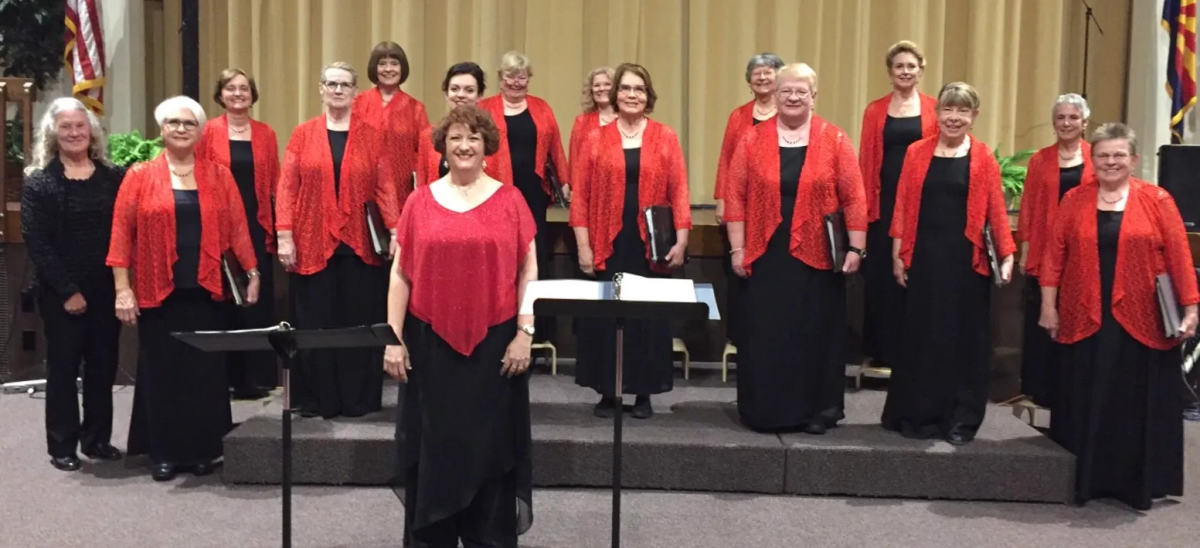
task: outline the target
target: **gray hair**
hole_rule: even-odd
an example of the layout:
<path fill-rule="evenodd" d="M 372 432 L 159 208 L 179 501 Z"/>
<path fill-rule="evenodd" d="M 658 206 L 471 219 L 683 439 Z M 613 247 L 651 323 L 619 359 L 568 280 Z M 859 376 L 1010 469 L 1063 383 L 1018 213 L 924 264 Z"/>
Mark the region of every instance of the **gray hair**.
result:
<path fill-rule="evenodd" d="M 38 125 L 32 149 L 32 160 L 23 172 L 27 175 L 44 168 L 60 153 L 57 130 L 57 118 L 59 114 L 72 111 L 80 111 L 86 114 L 90 129 L 89 156 L 94 162 L 111 165 L 107 157 L 107 143 L 105 133 L 98 118 L 79 100 L 73 97 L 62 97 L 53 101 L 42 117 Z"/>
<path fill-rule="evenodd" d="M 1093 155 L 1095 152 L 1096 146 L 1102 142 L 1113 140 L 1125 140 L 1129 146 L 1130 153 L 1135 156 L 1138 154 L 1137 147 L 1137 138 L 1135 132 L 1125 124 L 1117 122 L 1110 122 L 1102 125 L 1093 132 L 1090 143 L 1093 147 Z"/>
<path fill-rule="evenodd" d="M 351 75 L 351 83 L 355 86 L 357 86 L 357 73 L 348 62 L 336 61 L 324 66 L 320 72 L 320 83 L 325 83 L 327 71 L 333 69 L 343 70 L 347 72 Z"/>
<path fill-rule="evenodd" d="M 754 70 L 761 67 L 769 67 L 778 72 L 785 64 L 779 56 L 773 53 L 767 52 L 763 52 L 751 57 L 746 66 L 745 73 L 745 79 L 748 84 L 751 80 L 751 77 Z"/>
<path fill-rule="evenodd" d="M 198 124 L 198 131 L 202 130 L 207 121 L 207 117 L 203 108 L 198 102 L 191 98 L 186 96 L 177 96 L 165 100 L 158 105 L 154 111 L 154 116 L 156 123 L 160 126 L 164 125 L 169 117 L 182 110 L 187 110 L 191 112 L 195 118 Z"/>
<path fill-rule="evenodd" d="M 1078 108 L 1083 119 L 1086 120 L 1090 118 L 1090 109 L 1088 105 L 1087 100 L 1078 94 L 1072 93 L 1059 95 L 1052 109 L 1051 116 L 1053 120 L 1057 113 L 1057 108 L 1061 105 L 1066 105 Z"/>

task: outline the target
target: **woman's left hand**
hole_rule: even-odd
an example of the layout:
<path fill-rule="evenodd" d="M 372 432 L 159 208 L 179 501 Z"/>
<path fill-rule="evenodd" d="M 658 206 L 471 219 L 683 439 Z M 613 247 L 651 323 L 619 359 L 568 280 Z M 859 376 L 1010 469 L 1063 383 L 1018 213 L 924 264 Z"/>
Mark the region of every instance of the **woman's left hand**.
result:
<path fill-rule="evenodd" d="M 523 331 L 519 331 L 507 347 L 502 363 L 501 375 L 512 377 L 524 373 L 528 368 L 530 364 L 532 337 Z"/>
<path fill-rule="evenodd" d="M 1000 275 L 1002 283 L 1006 284 L 1010 282 L 1012 278 L 1013 262 L 1014 264 L 1013 255 L 1010 254 L 1002 259 L 1000 267 Z"/>
<path fill-rule="evenodd" d="M 1181 338 L 1186 339 L 1192 338 L 1196 335 L 1198 320 L 1200 320 L 1197 313 L 1194 309 L 1186 312 L 1180 323 Z"/>
<path fill-rule="evenodd" d="M 860 267 L 862 258 L 860 254 L 855 252 L 846 252 L 842 268 L 842 272 L 845 274 L 852 274 L 858 271 Z"/>
<path fill-rule="evenodd" d="M 396 239 L 395 235 L 391 235 L 390 242 L 388 248 L 386 259 L 390 261 L 396 256 L 398 249 L 398 243 Z"/>
<path fill-rule="evenodd" d="M 672 247 L 669 251 L 666 257 L 669 268 L 677 268 L 683 265 L 686 249 L 686 244 L 681 242 Z"/>
<path fill-rule="evenodd" d="M 261 283 L 261 275 L 250 276 L 245 302 L 249 305 L 257 303 L 259 298 Z"/>

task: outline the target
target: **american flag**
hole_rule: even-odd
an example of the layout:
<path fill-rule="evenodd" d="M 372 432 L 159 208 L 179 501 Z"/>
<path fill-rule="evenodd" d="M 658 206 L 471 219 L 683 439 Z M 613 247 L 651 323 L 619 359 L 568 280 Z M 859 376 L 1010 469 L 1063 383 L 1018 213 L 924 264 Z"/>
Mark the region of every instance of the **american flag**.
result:
<path fill-rule="evenodd" d="M 64 54 L 64 62 L 72 77 L 73 94 L 98 115 L 103 115 L 103 87 L 105 83 L 105 58 L 100 5 L 102 0 L 66 0 L 66 44 Z"/>
<path fill-rule="evenodd" d="M 1184 117 L 1197 101 L 1196 88 L 1196 0 L 1164 0 L 1162 24 L 1169 36 L 1166 92 L 1171 99 L 1170 122 L 1173 143 L 1183 143 Z"/>

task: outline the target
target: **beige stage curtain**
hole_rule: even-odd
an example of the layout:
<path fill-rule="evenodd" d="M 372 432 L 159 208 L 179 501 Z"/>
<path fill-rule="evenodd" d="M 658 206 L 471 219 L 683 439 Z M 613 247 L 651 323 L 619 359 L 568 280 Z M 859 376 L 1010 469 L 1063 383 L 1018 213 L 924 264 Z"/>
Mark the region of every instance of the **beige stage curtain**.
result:
<path fill-rule="evenodd" d="M 295 125 L 319 113 L 318 76 L 324 63 L 349 61 L 360 73 L 360 91 L 369 89 L 365 64 L 372 45 L 388 38 L 405 47 L 413 70 L 405 89 L 425 103 L 434 122 L 446 111 L 439 87 L 445 69 L 455 61 L 474 60 L 488 72 L 489 95 L 499 91 L 495 70 L 504 51 L 524 51 L 535 64 L 530 93 L 547 99 L 555 110 L 565 143 L 579 107 L 582 79 L 592 67 L 634 61 L 650 69 L 659 97 L 655 118 L 676 128 L 687 156 L 692 203 L 710 203 L 720 142 L 729 111 L 751 98 L 743 77 L 746 60 L 755 53 L 770 50 L 789 62 L 806 61 L 819 73 L 818 113 L 844 129 L 857 144 L 862 111 L 868 102 L 890 91 L 883 57 L 889 45 L 904 38 L 921 45 L 928 61 L 921 89 L 932 96 L 944 82 L 964 80 L 978 88 L 984 105 L 974 133 L 1002 153 L 1052 143 L 1049 110 L 1057 94 L 1080 90 L 1083 11 L 1071 0 L 207 0 L 201 3 L 201 86 L 204 108 L 214 115 L 220 111 L 210 97 L 217 73 L 224 67 L 241 67 L 257 77 L 261 97 L 254 116 L 276 127 L 282 148 Z M 1098 13 L 1108 13 L 1106 36 L 1093 35 L 1090 98 L 1094 124 L 1123 116 L 1126 33 L 1121 31 L 1131 0 L 1092 0 Z M 179 90 L 178 2 L 151 2 L 147 7 L 148 90 L 152 103 Z"/>

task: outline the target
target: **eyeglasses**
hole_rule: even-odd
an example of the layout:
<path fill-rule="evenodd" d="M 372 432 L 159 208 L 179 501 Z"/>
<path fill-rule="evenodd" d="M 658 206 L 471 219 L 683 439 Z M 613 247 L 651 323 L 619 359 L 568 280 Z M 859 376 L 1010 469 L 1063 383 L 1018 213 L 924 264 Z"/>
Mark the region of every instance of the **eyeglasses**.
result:
<path fill-rule="evenodd" d="M 1126 153 L 1105 153 L 1096 155 L 1096 160 L 1105 161 L 1111 160 L 1120 161 L 1128 160 L 1130 157 L 1130 155 Z"/>
<path fill-rule="evenodd" d="M 198 122 L 191 120 L 169 119 L 164 122 L 164 127 L 174 131 L 184 130 L 191 131 L 197 129 L 199 126 Z"/>
<path fill-rule="evenodd" d="M 621 93 L 639 96 L 647 96 L 647 88 L 643 86 L 620 85 L 618 88 L 619 92 Z"/>
<path fill-rule="evenodd" d="M 327 90 L 336 92 L 344 89 L 348 91 L 354 89 L 355 85 L 351 83 L 339 82 L 331 81 L 327 81 L 322 84 Z"/>
<path fill-rule="evenodd" d="M 513 83 L 527 83 L 530 79 L 528 75 L 518 74 L 512 74 L 510 75 L 505 75 L 504 78 L 505 81 Z"/>
<path fill-rule="evenodd" d="M 783 88 L 777 90 L 777 94 L 782 98 L 788 98 L 795 96 L 801 99 L 806 99 L 811 95 L 810 91 L 802 89 L 781 89 Z"/>

